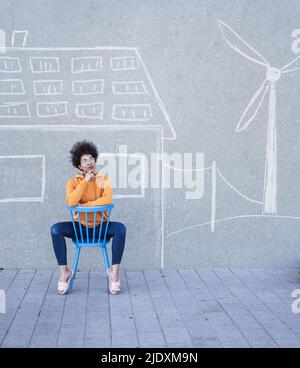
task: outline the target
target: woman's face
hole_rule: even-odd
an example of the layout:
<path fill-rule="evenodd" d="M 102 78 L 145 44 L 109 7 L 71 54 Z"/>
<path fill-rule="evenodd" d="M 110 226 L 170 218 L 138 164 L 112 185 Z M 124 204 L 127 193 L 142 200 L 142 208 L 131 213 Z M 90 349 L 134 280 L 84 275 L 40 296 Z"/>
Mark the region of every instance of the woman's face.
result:
<path fill-rule="evenodd" d="M 96 162 L 94 158 L 91 154 L 85 154 L 81 156 L 79 168 L 85 173 L 86 173 L 92 170 L 95 171 Z"/>

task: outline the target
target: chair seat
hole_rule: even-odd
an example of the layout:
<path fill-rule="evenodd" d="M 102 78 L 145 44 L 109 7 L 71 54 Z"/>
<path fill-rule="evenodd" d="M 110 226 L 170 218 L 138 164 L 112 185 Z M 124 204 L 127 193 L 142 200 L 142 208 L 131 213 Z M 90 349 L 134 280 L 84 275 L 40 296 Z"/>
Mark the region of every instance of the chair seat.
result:
<path fill-rule="evenodd" d="M 94 242 L 96 243 L 90 242 L 88 243 L 84 241 L 84 242 L 73 240 L 72 241 L 75 246 L 82 247 L 103 247 L 109 243 L 111 239 L 106 239 L 106 241 L 104 242 Z"/>

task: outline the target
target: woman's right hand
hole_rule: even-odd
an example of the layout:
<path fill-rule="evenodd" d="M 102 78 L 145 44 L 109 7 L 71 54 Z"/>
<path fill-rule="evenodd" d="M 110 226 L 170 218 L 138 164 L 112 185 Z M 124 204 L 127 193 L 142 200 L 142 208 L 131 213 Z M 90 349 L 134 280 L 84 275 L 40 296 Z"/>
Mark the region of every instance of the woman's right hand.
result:
<path fill-rule="evenodd" d="M 94 176 L 94 170 L 89 171 L 85 176 L 85 179 L 83 179 L 87 181 L 87 182 L 91 180 Z"/>

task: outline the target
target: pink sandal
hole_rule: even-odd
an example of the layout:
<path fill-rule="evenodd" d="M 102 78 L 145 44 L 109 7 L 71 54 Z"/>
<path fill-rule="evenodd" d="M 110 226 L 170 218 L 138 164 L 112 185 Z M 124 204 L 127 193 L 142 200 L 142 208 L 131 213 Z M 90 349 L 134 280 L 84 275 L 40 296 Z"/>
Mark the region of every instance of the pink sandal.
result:
<path fill-rule="evenodd" d="M 119 278 L 118 281 L 112 281 L 111 277 L 110 276 L 109 271 L 107 271 L 107 274 L 109 282 L 109 288 L 108 286 L 109 291 L 112 295 L 116 295 L 116 294 L 120 293 L 121 289 L 120 280 Z"/>
<path fill-rule="evenodd" d="M 69 291 L 70 285 L 73 275 L 73 271 L 69 271 L 69 275 L 68 279 L 64 282 L 60 281 L 58 283 L 57 291 L 60 295 L 64 295 Z"/>

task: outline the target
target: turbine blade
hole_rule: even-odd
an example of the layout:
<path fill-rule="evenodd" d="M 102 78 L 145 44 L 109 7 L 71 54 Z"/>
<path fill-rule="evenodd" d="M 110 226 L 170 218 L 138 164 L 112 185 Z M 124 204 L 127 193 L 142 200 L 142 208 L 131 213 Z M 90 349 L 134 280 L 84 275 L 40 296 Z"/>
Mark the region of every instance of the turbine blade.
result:
<path fill-rule="evenodd" d="M 225 23 L 219 19 L 218 22 L 219 27 L 223 36 L 223 37 L 227 43 L 232 49 L 240 54 L 247 59 L 258 64 L 268 67 L 269 65 L 268 61 L 255 49 L 251 46 L 245 41 L 230 27 Z M 256 55 L 255 57 L 248 55 L 249 51 L 250 51 Z M 242 48 L 243 46 L 246 50 L 245 52 L 241 50 Z M 229 39 L 231 38 L 232 40 Z"/>
<path fill-rule="evenodd" d="M 295 71 L 300 70 L 300 67 L 296 67 L 298 68 L 286 69 L 283 71 L 282 70 L 282 74 L 287 74 Z"/>
<path fill-rule="evenodd" d="M 300 55 L 299 55 L 296 57 L 291 61 L 287 64 L 283 66 L 280 70 L 283 72 L 283 71 L 286 72 L 288 71 L 286 69 L 297 61 L 299 60 L 300 63 Z M 294 66 L 297 67 L 297 66 L 298 65 Z"/>
<path fill-rule="evenodd" d="M 251 99 L 245 110 L 242 115 L 235 129 L 234 130 L 239 132 L 245 130 L 252 121 L 253 121 L 257 114 L 269 89 L 269 84 L 266 79 L 265 79 L 259 88 L 255 93 Z M 252 110 L 254 110 L 254 112 L 250 116 Z"/>

